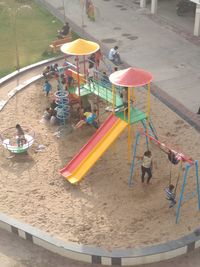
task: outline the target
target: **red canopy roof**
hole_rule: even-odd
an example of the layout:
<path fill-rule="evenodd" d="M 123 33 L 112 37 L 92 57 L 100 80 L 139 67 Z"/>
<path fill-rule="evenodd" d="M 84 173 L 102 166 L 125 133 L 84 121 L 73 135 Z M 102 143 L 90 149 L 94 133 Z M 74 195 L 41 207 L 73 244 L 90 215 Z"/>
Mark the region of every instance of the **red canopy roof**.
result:
<path fill-rule="evenodd" d="M 109 80 L 115 85 L 126 87 L 137 87 L 145 85 L 151 82 L 153 77 L 152 77 L 151 73 L 148 72 L 144 70 L 130 67 L 130 68 L 122 70 L 117 71 L 113 73 L 109 76 Z"/>

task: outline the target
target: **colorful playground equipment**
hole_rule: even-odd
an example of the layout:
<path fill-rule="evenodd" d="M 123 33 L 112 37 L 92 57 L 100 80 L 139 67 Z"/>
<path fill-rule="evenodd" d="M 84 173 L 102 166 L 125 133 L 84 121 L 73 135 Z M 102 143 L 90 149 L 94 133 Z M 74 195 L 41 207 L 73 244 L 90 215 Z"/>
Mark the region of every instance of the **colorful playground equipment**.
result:
<path fill-rule="evenodd" d="M 180 217 L 180 211 L 182 203 L 186 200 L 186 197 L 184 197 L 185 189 L 188 179 L 189 172 L 192 167 L 195 168 L 196 188 L 196 193 L 192 191 L 192 196 L 194 197 L 196 196 L 198 200 L 198 210 L 200 210 L 200 195 L 199 178 L 198 161 L 196 160 L 191 159 L 193 158 L 187 156 L 181 152 L 179 152 L 173 149 L 164 143 L 156 139 L 152 134 L 152 132 L 139 131 L 137 132 L 133 151 L 133 156 L 129 180 L 129 185 L 132 185 L 133 183 L 134 174 L 136 165 L 137 149 L 140 139 L 141 136 L 144 136 L 146 140 L 147 149 L 148 151 L 149 146 L 148 142 L 152 142 L 153 143 L 160 148 L 163 152 L 167 154 L 169 159 L 171 153 L 174 155 L 175 161 L 172 161 L 172 157 L 170 160 L 172 165 L 173 164 L 179 164 L 179 170 L 178 175 L 176 179 L 174 195 L 175 193 L 175 197 L 177 192 L 177 187 L 181 178 L 181 169 L 183 168 L 184 169 L 181 190 L 176 211 L 176 224 L 179 223 Z M 172 182 L 171 175 L 171 169 L 170 171 L 170 175 L 169 184 L 173 183 Z M 183 163 L 185 165 L 184 168 L 183 167 Z"/>
<path fill-rule="evenodd" d="M 56 116 L 61 124 L 61 125 L 65 125 L 70 115 L 69 97 L 69 92 L 66 91 L 64 87 L 64 84 L 62 84 L 61 74 L 63 74 L 65 70 L 65 67 L 62 67 L 58 68 L 59 75 L 58 80 L 58 89 L 56 93 L 55 92 L 55 97 L 57 106 L 56 111 L 57 111 Z"/>
<path fill-rule="evenodd" d="M 64 54 L 71 55 L 75 56 L 76 58 L 76 71 L 75 71 L 71 69 L 70 70 L 72 77 L 75 80 L 77 80 L 78 90 L 78 96 L 81 97 L 80 87 L 86 80 L 86 61 L 85 56 L 91 55 L 92 54 L 99 50 L 100 47 L 99 46 L 97 43 L 89 41 L 82 39 L 78 39 L 69 43 L 67 43 L 61 46 L 61 50 Z M 83 74 L 84 75 L 80 74 L 80 61 L 79 57 L 82 56 L 83 58 Z M 80 97 L 80 106 L 82 106 L 81 99 Z"/>
<path fill-rule="evenodd" d="M 35 132 L 31 129 L 25 126 L 23 126 L 23 129 L 27 129 L 23 132 L 25 133 L 24 136 L 26 141 L 22 146 L 18 146 L 16 141 L 16 137 L 15 133 L 16 129 L 15 127 L 8 128 L 2 132 L 1 131 L 0 137 L 1 145 L 2 143 L 3 147 L 9 151 L 14 154 L 20 154 L 26 152 L 33 144 L 35 140 Z"/>
<path fill-rule="evenodd" d="M 154 142 L 162 150 L 167 150 L 174 154 L 180 165 L 179 172 L 175 186 L 175 194 L 181 175 L 182 163 L 184 163 L 185 167 L 183 175 L 183 181 L 176 211 L 176 223 L 179 223 L 181 205 L 186 199 L 184 194 L 190 168 L 195 166 L 196 180 L 196 193 L 192 192 L 194 196 L 198 196 L 198 208 L 200 211 L 200 195 L 198 169 L 198 162 L 175 150 L 167 146 L 158 140 L 157 134 L 150 117 L 150 84 L 153 76 L 148 72 L 142 69 L 130 68 L 114 72 L 108 77 L 97 70 L 92 83 L 87 83 L 85 76 L 79 73 L 79 68 L 77 65 L 77 71 L 72 72 L 73 77 L 78 81 L 79 87 L 74 91 L 78 96 L 82 97 L 93 94 L 102 99 L 108 103 L 112 104 L 112 113 L 90 139 L 86 144 L 64 168 L 60 170 L 61 175 L 65 177 L 70 183 L 75 184 L 81 181 L 86 174 L 95 163 L 114 142 L 125 129 L 128 128 L 128 161 L 131 162 L 131 153 L 133 136 L 131 129 L 131 125 L 141 123 L 143 130 L 136 133 L 135 143 L 133 147 L 133 157 L 131 165 L 130 175 L 128 183 L 132 186 L 135 167 L 135 163 L 137 148 L 141 134 L 146 140 L 147 151 L 149 148 L 150 142 Z M 122 92 L 126 87 L 127 93 L 127 105 L 124 105 L 123 100 L 121 96 Z M 137 92 L 142 91 L 143 89 L 143 97 L 140 97 L 138 102 Z M 146 100 L 144 101 L 144 96 L 146 96 Z M 134 89 L 138 87 L 138 91 Z"/>
<path fill-rule="evenodd" d="M 110 74 L 110 81 L 113 82 L 113 90 L 109 92 L 109 98 L 107 98 L 106 91 L 98 88 L 95 88 L 95 84 L 93 84 L 92 90 L 89 85 L 85 84 L 84 87 L 80 88 L 80 93 L 81 95 L 93 93 L 101 97 L 105 100 L 109 100 L 112 104 L 113 110 L 112 109 L 113 114 L 108 117 L 108 118 L 89 140 L 88 142 L 79 152 L 60 172 L 70 183 L 74 184 L 80 181 L 95 163 L 118 137 L 127 126 L 129 129 L 128 144 L 128 148 L 131 149 L 131 143 L 130 128 L 131 124 L 134 124 L 144 120 L 148 121 L 150 113 L 150 83 L 152 79 L 152 75 L 144 70 L 130 68 L 123 71 L 119 71 L 114 73 L 116 75 Z M 144 84 L 148 84 L 148 94 L 147 111 L 146 113 L 139 110 L 135 107 L 130 107 L 131 98 L 131 94 L 134 98 L 134 91 L 133 87 L 146 85 Z M 124 115 L 123 103 L 120 97 L 116 92 L 115 88 L 114 83 L 119 87 L 120 85 L 121 91 L 124 86 L 128 86 L 128 117 Z"/>

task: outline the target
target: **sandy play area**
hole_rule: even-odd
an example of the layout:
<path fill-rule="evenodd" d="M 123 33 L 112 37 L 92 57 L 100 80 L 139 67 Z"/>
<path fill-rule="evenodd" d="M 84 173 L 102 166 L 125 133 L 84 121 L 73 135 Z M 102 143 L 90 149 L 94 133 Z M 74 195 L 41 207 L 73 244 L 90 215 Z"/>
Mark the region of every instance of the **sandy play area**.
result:
<path fill-rule="evenodd" d="M 7 158 L 9 154 L 1 145 L 0 150 L 0 174 L 1 178 L 0 189 L 0 211 L 42 230 L 49 232 L 62 239 L 92 245 L 101 246 L 108 249 L 119 248 L 136 247 L 165 242 L 189 233 L 200 225 L 200 214 L 197 210 L 197 199 L 193 198 L 182 204 L 180 224 L 175 225 L 175 209 L 168 209 L 169 202 L 165 199 L 164 189 L 168 184 L 170 169 L 170 164 L 165 154 L 152 144 L 151 148 L 155 164 L 151 185 L 142 185 L 140 178 L 140 168 L 138 164 L 133 187 L 128 187 L 128 179 L 130 171 L 130 166 L 127 161 L 127 132 L 122 133 L 115 143 L 102 157 L 78 185 L 73 186 L 59 174 L 59 170 L 65 166 L 94 133 L 95 129 L 88 126 L 70 133 L 65 133 L 59 138 L 54 135 L 57 128 L 40 122 L 44 110 L 49 103 L 42 90 L 42 84 L 39 82 L 30 86 L 15 96 L 0 113 L 1 125 L 1 130 L 14 126 L 18 123 L 31 126 L 35 130 L 36 142 L 30 149 L 27 155 L 18 155 L 11 159 Z M 200 138 L 197 132 L 179 117 L 156 99 L 152 98 L 152 118 L 160 139 L 177 149 L 196 159 L 200 159 Z M 195 180 L 194 171 L 191 170 L 185 192 L 195 191 Z M 109 114 L 104 109 L 106 104 L 101 101 L 101 112 L 100 121 L 103 122 Z M 172 166 L 172 180 L 174 184 L 178 173 L 178 166 Z M 142 155 L 145 149 L 143 137 L 138 153 Z M 39 143 L 45 146 L 44 150 L 40 152 L 35 151 Z M 182 181 L 181 177 L 177 194 L 179 194 Z M 54 83 L 54 92 L 56 87 Z"/>

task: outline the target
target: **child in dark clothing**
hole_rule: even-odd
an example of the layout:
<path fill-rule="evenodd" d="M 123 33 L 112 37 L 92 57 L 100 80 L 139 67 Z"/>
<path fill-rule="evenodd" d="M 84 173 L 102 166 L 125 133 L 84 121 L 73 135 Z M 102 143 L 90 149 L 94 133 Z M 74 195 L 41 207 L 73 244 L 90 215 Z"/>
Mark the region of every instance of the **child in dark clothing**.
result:
<path fill-rule="evenodd" d="M 23 146 L 26 142 L 25 136 L 24 132 L 22 128 L 18 123 L 16 126 L 16 139 L 18 147 L 19 147 Z"/>
<path fill-rule="evenodd" d="M 171 208 L 175 206 L 176 202 L 175 198 L 174 189 L 175 188 L 174 185 L 170 184 L 169 186 L 165 188 L 165 191 L 167 199 L 168 200 L 170 201 L 169 208 Z"/>

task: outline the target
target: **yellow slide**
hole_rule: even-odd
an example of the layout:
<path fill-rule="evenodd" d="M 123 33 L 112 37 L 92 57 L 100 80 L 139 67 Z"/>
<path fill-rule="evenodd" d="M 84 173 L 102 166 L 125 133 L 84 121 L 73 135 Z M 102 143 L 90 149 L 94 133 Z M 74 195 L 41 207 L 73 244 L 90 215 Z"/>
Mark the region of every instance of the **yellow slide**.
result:
<path fill-rule="evenodd" d="M 103 154 L 117 138 L 127 126 L 128 124 L 124 121 L 118 118 L 113 115 L 112 114 L 107 124 L 108 131 L 107 129 L 106 131 L 106 126 L 102 125 L 100 129 L 99 128 L 96 134 L 91 138 L 91 142 L 95 141 L 95 143 L 91 150 L 86 153 L 85 154 L 80 163 L 71 171 L 66 167 L 61 172 L 64 177 L 71 183 L 73 184 L 79 182 L 86 174 L 95 163 Z M 79 154 L 83 152 L 84 154 L 84 146 L 83 148 Z M 90 143 L 90 139 L 89 141 L 88 143 Z M 109 124 L 109 129 L 108 127 Z M 87 143 L 86 145 L 87 148 Z"/>

